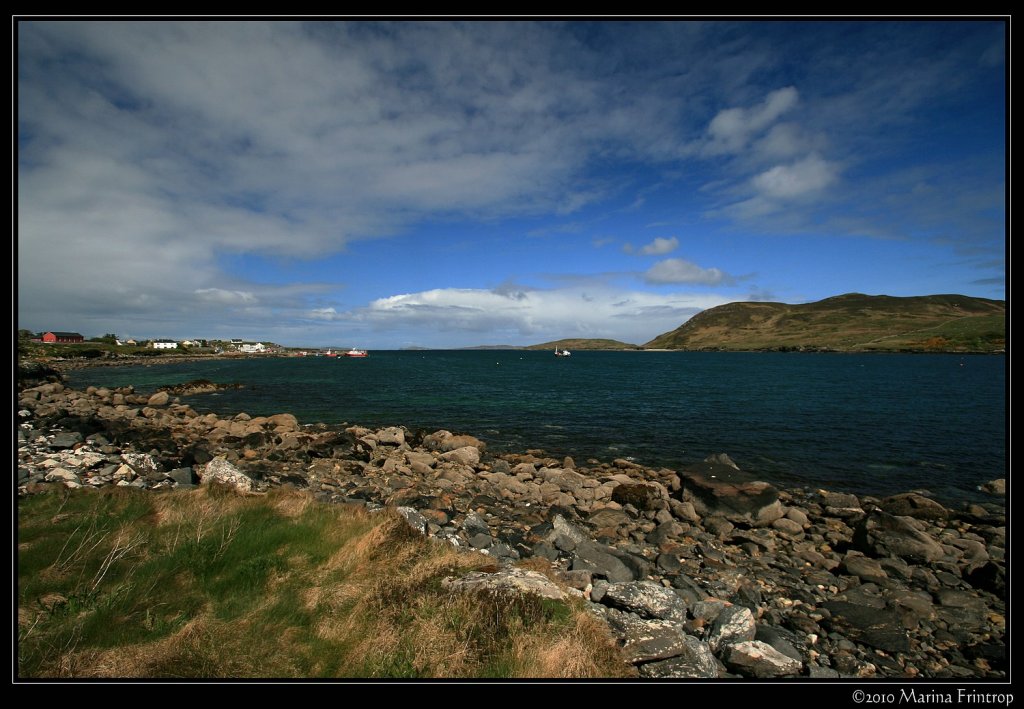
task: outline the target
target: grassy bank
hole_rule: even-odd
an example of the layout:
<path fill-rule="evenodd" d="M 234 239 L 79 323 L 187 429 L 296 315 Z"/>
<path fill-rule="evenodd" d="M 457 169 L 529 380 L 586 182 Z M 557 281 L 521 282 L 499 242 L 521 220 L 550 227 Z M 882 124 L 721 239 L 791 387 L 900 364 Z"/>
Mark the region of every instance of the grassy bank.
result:
<path fill-rule="evenodd" d="M 306 493 L 281 489 L 264 496 L 244 497 L 216 487 L 154 493 L 125 488 L 62 490 L 18 501 L 18 673 L 19 677 L 282 678 L 329 677 L 606 677 L 626 672 L 605 628 L 577 602 L 557 602 L 533 597 L 454 593 L 441 587 L 442 578 L 488 568 L 494 561 L 420 536 L 395 515 L 320 504 Z"/>

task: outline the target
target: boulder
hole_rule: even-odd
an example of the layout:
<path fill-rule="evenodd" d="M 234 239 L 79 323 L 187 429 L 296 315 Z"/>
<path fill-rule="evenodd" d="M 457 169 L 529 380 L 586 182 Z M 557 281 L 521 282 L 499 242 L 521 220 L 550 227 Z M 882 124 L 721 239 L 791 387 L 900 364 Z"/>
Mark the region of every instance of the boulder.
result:
<path fill-rule="evenodd" d="M 733 522 L 769 524 L 783 515 L 783 510 L 778 500 L 778 490 L 769 483 L 757 480 L 754 476 L 721 463 L 699 463 L 680 473 L 684 501 L 690 501 L 701 518 L 713 515 L 721 516 Z"/>
<path fill-rule="evenodd" d="M 76 431 L 70 432 L 62 432 L 55 434 L 49 444 L 50 448 L 55 450 L 68 449 L 73 448 L 76 444 L 84 442 L 82 434 Z"/>
<path fill-rule="evenodd" d="M 911 492 L 887 497 L 880 502 L 880 507 L 889 514 L 897 516 L 906 516 L 926 520 L 946 520 L 949 516 L 949 511 L 937 502 L 916 493 Z"/>
<path fill-rule="evenodd" d="M 602 600 L 603 604 L 636 613 L 642 617 L 675 621 L 681 623 L 686 620 L 686 606 L 678 595 L 671 590 L 650 581 L 637 581 L 639 582 L 612 583 L 608 588 Z"/>
<path fill-rule="evenodd" d="M 612 490 L 612 500 L 622 505 L 630 504 L 639 511 L 645 511 L 655 509 L 655 503 L 661 499 L 661 491 L 651 485 L 638 483 L 619 485 Z"/>
<path fill-rule="evenodd" d="M 471 446 L 458 447 L 440 455 L 444 460 L 464 465 L 474 466 L 478 464 L 480 460 L 480 452 L 478 448 Z"/>
<path fill-rule="evenodd" d="M 993 495 L 1005 496 L 1005 478 L 990 481 L 979 487 L 981 490 Z"/>
<path fill-rule="evenodd" d="M 751 640 L 729 645 L 724 654 L 724 660 L 729 669 L 742 675 L 760 678 L 767 678 L 798 675 L 802 669 L 802 662 L 780 652 L 766 643 L 755 640 Z"/>
<path fill-rule="evenodd" d="M 734 643 L 753 640 L 756 633 L 756 625 L 753 614 L 750 609 L 743 606 L 733 605 L 725 608 L 717 615 L 708 633 L 708 643 L 713 651 L 719 652 L 726 646 Z"/>
<path fill-rule="evenodd" d="M 507 568 L 494 573 L 475 572 L 460 578 L 447 578 L 442 581 L 443 587 L 455 590 L 482 590 L 501 593 L 528 594 L 555 600 L 562 600 L 566 597 L 564 592 L 552 581 L 539 572 L 517 568 Z"/>
<path fill-rule="evenodd" d="M 164 406 L 169 402 L 170 396 L 167 391 L 160 391 L 150 396 L 147 401 L 146 405 L 151 407 Z"/>
<path fill-rule="evenodd" d="M 387 427 L 376 432 L 376 437 L 379 444 L 393 446 L 402 446 L 405 442 L 405 433 L 403 429 L 399 427 Z"/>
<path fill-rule="evenodd" d="M 639 671 L 641 676 L 649 678 L 717 678 L 719 674 L 719 666 L 709 646 L 699 639 L 689 635 L 683 635 L 680 654 L 666 660 L 651 662 L 640 666 Z"/>
<path fill-rule="evenodd" d="M 217 457 L 202 467 L 202 473 L 200 473 L 201 482 L 204 486 L 214 482 L 228 485 L 240 492 L 251 492 L 254 487 L 253 480 L 223 457 Z"/>
<path fill-rule="evenodd" d="M 846 574 L 860 578 L 864 582 L 878 582 L 887 579 L 888 575 L 877 560 L 871 559 L 857 552 L 849 552 L 842 560 L 839 567 L 840 571 Z"/>
<path fill-rule="evenodd" d="M 893 611 L 883 608 L 846 601 L 836 600 L 824 602 L 823 607 L 829 611 L 830 617 L 824 622 L 831 631 L 840 633 L 859 643 L 890 653 L 907 653 L 912 648 L 901 618 Z"/>
<path fill-rule="evenodd" d="M 677 623 L 671 621 L 643 619 L 637 615 L 612 608 L 604 608 L 603 613 L 611 629 L 623 642 L 622 652 L 628 662 L 636 664 L 677 657 L 688 650 L 687 636 Z"/>
<path fill-rule="evenodd" d="M 945 552 L 940 544 L 934 539 L 914 526 L 910 518 L 894 516 L 878 510 L 874 510 L 855 525 L 853 537 L 853 547 L 865 553 L 877 556 L 896 556 L 913 563 L 927 563 L 939 560 L 945 556 Z"/>

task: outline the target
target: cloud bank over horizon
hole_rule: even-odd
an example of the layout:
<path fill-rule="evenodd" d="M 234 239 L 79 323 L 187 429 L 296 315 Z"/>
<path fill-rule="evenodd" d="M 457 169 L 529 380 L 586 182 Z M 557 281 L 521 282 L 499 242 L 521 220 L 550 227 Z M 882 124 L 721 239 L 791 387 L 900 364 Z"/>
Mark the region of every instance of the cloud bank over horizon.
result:
<path fill-rule="evenodd" d="M 151 337 L 249 337 L 302 346 L 349 342 L 375 347 L 523 344 L 579 335 L 645 342 L 707 307 L 768 292 L 795 302 L 853 290 L 905 295 L 942 291 L 1005 298 L 1005 26 L 999 22 L 762 22 L 118 22 L 73 20 L 17 22 L 17 326 Z"/>

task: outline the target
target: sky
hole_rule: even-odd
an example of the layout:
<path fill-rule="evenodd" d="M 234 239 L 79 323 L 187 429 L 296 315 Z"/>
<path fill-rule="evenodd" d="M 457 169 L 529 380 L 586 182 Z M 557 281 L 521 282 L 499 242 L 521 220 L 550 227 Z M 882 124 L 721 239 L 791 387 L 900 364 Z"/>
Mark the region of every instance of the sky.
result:
<path fill-rule="evenodd" d="M 371 21 L 15 21 L 17 327 L 138 338 L 241 338 L 302 347 L 396 348 L 534 344 L 569 337 L 603 337 L 641 345 L 708 308 L 734 301 L 808 302 L 848 292 L 902 296 L 950 293 L 1005 299 L 1007 21 L 994 20 L 521 22 Z"/>

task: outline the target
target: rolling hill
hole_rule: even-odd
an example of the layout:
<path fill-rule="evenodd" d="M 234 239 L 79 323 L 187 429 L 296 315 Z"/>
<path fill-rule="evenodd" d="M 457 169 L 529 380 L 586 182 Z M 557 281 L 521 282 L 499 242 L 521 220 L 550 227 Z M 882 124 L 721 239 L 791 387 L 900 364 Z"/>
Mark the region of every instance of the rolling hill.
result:
<path fill-rule="evenodd" d="M 904 297 L 850 293 L 815 302 L 795 305 L 770 302 L 744 302 L 730 303 L 701 312 L 673 331 L 660 335 L 643 346 L 649 349 L 748 351 L 754 350 L 807 351 L 997 352 L 1005 350 L 1005 302 L 959 295 L 939 295 Z"/>
<path fill-rule="evenodd" d="M 550 342 L 528 346 L 523 349 L 532 350 L 551 350 L 558 349 L 581 350 L 632 350 L 641 349 L 639 346 L 611 339 L 577 338 L 575 339 L 562 339 Z"/>

